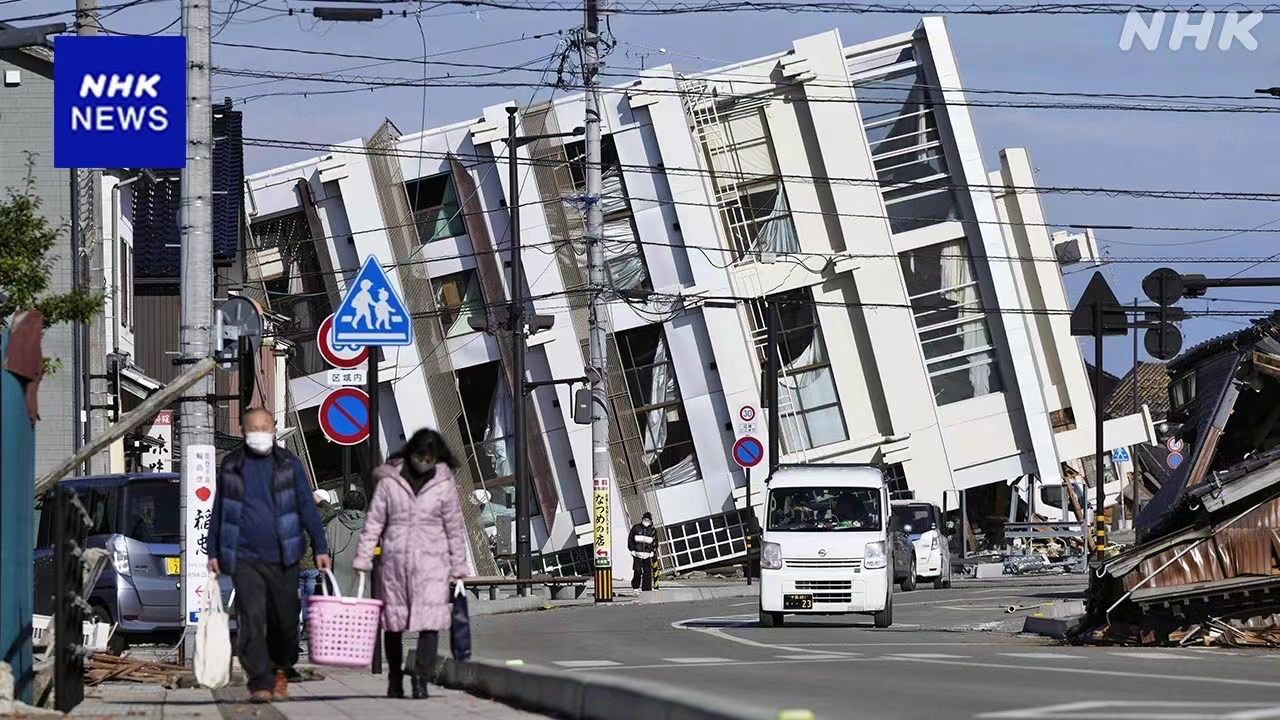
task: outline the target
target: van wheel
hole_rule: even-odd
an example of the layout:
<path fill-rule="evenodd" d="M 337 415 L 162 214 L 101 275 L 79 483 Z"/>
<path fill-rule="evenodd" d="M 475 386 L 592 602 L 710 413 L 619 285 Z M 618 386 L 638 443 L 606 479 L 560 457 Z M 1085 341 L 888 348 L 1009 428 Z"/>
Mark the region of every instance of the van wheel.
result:
<path fill-rule="evenodd" d="M 892 591 L 891 589 L 889 595 L 886 601 L 886 607 L 881 611 L 875 612 L 873 616 L 874 627 L 881 629 L 888 628 L 892 625 L 893 619 L 893 608 Z"/>
<path fill-rule="evenodd" d="M 784 617 L 782 613 L 771 612 L 767 612 L 761 609 L 759 612 L 759 626 L 765 628 L 775 628 L 782 627 L 784 623 Z"/>
<path fill-rule="evenodd" d="M 912 559 L 908 573 L 901 583 L 901 589 L 905 592 L 910 592 L 917 589 L 917 568 L 916 561 Z"/>

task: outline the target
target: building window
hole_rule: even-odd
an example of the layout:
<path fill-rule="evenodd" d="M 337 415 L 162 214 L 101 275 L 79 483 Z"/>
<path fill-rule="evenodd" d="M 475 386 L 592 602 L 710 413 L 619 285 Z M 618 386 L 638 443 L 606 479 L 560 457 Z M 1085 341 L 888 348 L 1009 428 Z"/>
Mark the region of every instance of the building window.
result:
<path fill-rule="evenodd" d="M 888 493 L 891 499 L 897 499 L 912 498 L 911 492 L 908 485 L 904 467 L 902 463 L 895 463 L 884 466 L 884 474 Z"/>
<path fill-rule="evenodd" d="M 652 288 L 634 224 L 632 211 L 615 145 L 611 136 L 605 136 L 601 142 L 602 174 L 602 196 L 600 201 L 604 223 L 602 228 L 605 269 L 609 288 L 617 291 L 647 290 Z M 580 141 L 565 145 L 571 176 L 578 193 L 585 193 L 585 145 Z"/>
<path fill-rule="evenodd" d="M 466 453 L 472 458 L 484 486 L 501 502 L 507 491 L 513 492 L 514 456 L 512 444 L 514 437 L 514 419 L 512 398 L 506 376 L 499 360 L 462 369 L 455 373 L 463 411 L 458 420 L 462 436 L 467 444 Z"/>
<path fill-rule="evenodd" d="M 664 571 L 680 571 L 711 564 L 722 563 L 731 558 L 744 556 L 747 551 L 746 530 L 748 519 L 746 511 L 733 510 L 729 512 L 664 526 L 659 541 L 660 564 Z"/>
<path fill-rule="evenodd" d="M 771 296 L 767 300 L 777 311 L 779 357 L 778 400 L 783 452 L 792 453 L 845 441 L 848 435 L 830 362 L 819 324 L 816 307 L 808 287 Z M 753 319 L 765 330 L 766 326 L 765 305 L 757 301 Z M 759 356 L 763 368 L 765 361 L 765 346 L 758 345 Z"/>
<path fill-rule="evenodd" d="M 419 234 L 420 240 L 423 244 L 436 240 L 459 236 L 466 233 L 465 222 L 456 193 L 451 172 L 411 181 L 405 184 L 409 202 Z"/>
<path fill-rule="evenodd" d="M 1003 390 L 995 351 L 992 343 L 988 320 L 966 240 L 958 239 L 936 245 L 902 253 L 900 259 L 919 339 L 938 406 L 969 399 Z"/>
<path fill-rule="evenodd" d="M 652 324 L 616 334 L 615 338 L 627 387 L 640 431 L 644 462 L 652 484 L 659 487 L 667 487 L 697 480 L 699 473 L 691 429 L 686 416 L 668 346 L 660 324 Z"/>
<path fill-rule="evenodd" d="M 958 218 L 958 209 L 935 115 L 923 68 L 915 65 L 857 85 L 855 90 L 873 161 L 893 233 L 901 233 Z"/>
<path fill-rule="evenodd" d="M 767 252 L 781 254 L 799 252 L 799 244 L 777 161 L 769 136 L 763 108 L 733 114 L 722 120 L 704 125 L 698 129 L 698 136 L 711 171 L 723 222 L 736 259 Z"/>
<path fill-rule="evenodd" d="M 1196 375 L 1194 370 L 1182 375 L 1173 380 L 1169 386 L 1170 408 L 1176 411 L 1184 409 L 1194 401 L 1196 393 Z"/>
<path fill-rule="evenodd" d="M 485 305 L 479 279 L 475 270 L 466 270 L 461 272 L 445 275 L 432 280 L 433 292 L 443 332 L 446 337 L 455 337 L 473 332 L 468 322 L 469 318 L 485 315 Z"/>

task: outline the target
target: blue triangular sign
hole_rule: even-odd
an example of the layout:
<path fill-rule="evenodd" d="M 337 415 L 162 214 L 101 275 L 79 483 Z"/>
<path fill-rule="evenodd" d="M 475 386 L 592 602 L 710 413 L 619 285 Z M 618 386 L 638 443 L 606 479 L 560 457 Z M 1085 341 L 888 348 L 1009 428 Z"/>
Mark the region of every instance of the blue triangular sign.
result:
<path fill-rule="evenodd" d="M 333 331 L 333 344 L 338 345 L 389 346 L 404 346 L 413 343 L 413 332 L 410 314 L 375 257 L 370 256 L 348 288 L 346 295 L 334 314 Z"/>

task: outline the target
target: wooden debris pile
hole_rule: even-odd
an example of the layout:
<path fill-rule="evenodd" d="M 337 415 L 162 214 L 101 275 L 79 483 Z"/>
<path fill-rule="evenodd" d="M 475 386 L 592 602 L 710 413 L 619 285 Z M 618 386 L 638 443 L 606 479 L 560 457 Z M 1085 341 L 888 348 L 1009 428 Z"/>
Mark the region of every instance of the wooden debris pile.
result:
<path fill-rule="evenodd" d="M 1263 627 L 1249 627 L 1255 623 L 1247 623 L 1243 625 L 1229 623 L 1216 619 L 1211 619 L 1170 634 L 1170 640 L 1180 645 L 1194 645 L 1240 648 L 1280 648 L 1280 624 L 1273 624 Z"/>
<path fill-rule="evenodd" d="M 141 660 L 99 653 L 94 655 L 87 663 L 85 681 L 87 686 L 95 686 L 108 681 L 122 681 L 162 685 L 170 689 L 194 686 L 194 675 L 190 670 L 182 666 Z"/>

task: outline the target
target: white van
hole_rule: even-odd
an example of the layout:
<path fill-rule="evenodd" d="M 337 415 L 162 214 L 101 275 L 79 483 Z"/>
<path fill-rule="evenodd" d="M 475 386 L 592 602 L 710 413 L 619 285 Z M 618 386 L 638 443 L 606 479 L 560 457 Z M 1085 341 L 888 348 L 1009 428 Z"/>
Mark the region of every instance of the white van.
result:
<path fill-rule="evenodd" d="M 896 556 L 889 533 L 898 526 L 892 515 L 882 470 L 878 466 L 824 464 L 780 467 L 768 481 L 761 552 L 760 623 L 764 628 L 781 626 L 785 614 L 873 614 L 875 627 L 884 628 L 892 624 L 892 595 Z"/>

